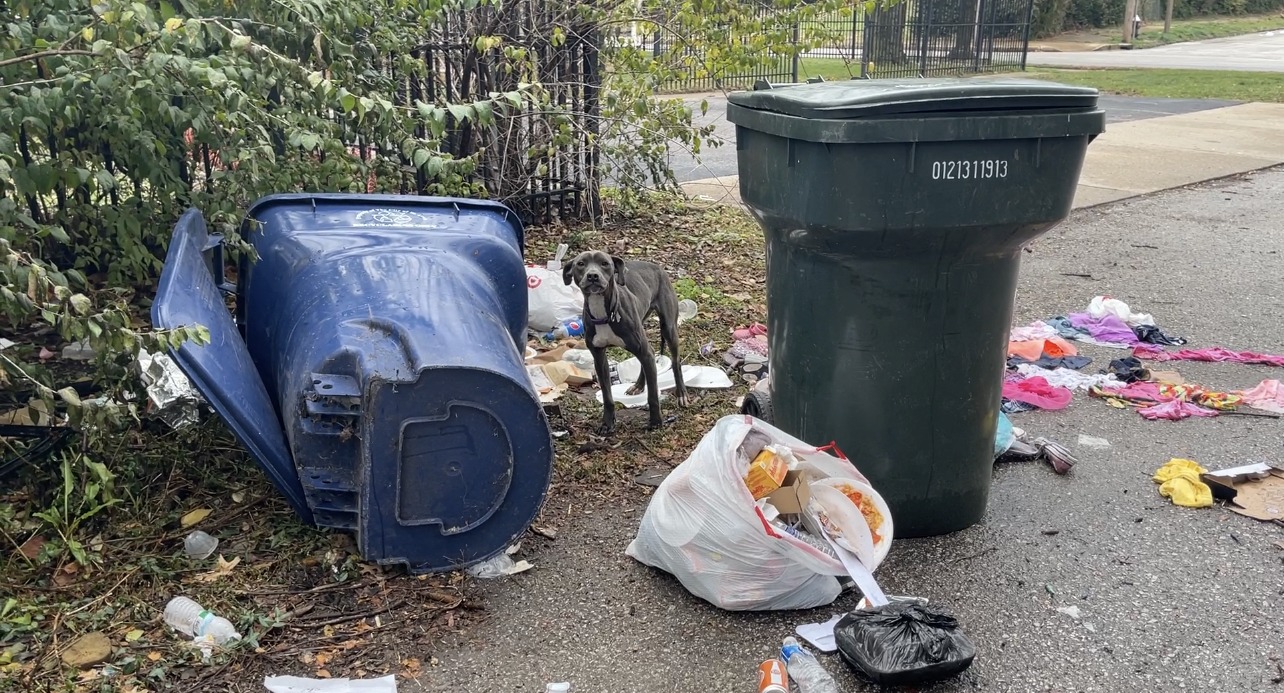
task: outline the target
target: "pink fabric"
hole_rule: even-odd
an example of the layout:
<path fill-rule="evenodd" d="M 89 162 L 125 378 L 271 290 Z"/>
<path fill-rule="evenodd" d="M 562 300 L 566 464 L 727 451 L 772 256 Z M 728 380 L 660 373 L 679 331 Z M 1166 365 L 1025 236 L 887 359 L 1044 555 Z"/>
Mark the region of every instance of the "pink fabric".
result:
<path fill-rule="evenodd" d="M 1192 417 L 1208 418 L 1217 416 L 1218 412 L 1179 399 L 1175 399 L 1137 410 L 1140 415 L 1149 420 L 1157 420 L 1161 419 L 1174 421 Z"/>
<path fill-rule="evenodd" d="M 1123 388 L 1107 393 L 1111 395 L 1135 401 L 1162 402 L 1173 398 L 1160 394 L 1160 384 L 1147 381 L 1138 381 L 1128 384 Z"/>
<path fill-rule="evenodd" d="M 1053 387 L 1043 376 L 1036 376 L 1017 382 L 1008 382 L 1003 385 L 1002 396 L 1006 399 L 1030 404 L 1046 410 L 1056 410 L 1063 409 L 1069 405 L 1074 394 L 1068 389 L 1063 387 Z"/>
<path fill-rule="evenodd" d="M 1284 356 L 1235 351 L 1220 347 L 1212 347 L 1201 349 L 1184 349 L 1173 352 L 1164 350 L 1161 345 L 1141 344 L 1133 348 L 1133 355 L 1139 358 L 1158 361 L 1190 361 L 1213 362 L 1229 362 L 1284 367 Z"/>
<path fill-rule="evenodd" d="M 1270 379 L 1262 381 L 1259 385 L 1252 389 L 1241 393 L 1245 404 L 1253 408 L 1274 413 L 1284 414 L 1284 388 L 1279 380 Z"/>

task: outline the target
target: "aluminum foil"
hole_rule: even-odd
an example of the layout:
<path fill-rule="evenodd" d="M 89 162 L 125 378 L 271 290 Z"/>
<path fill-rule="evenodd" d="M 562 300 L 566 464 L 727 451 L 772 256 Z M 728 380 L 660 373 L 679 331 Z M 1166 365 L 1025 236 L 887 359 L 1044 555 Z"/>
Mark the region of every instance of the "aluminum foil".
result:
<path fill-rule="evenodd" d="M 139 354 L 137 363 L 153 409 L 152 413 L 176 430 L 199 422 L 200 406 L 204 401 L 203 397 L 171 357 L 165 353 L 153 354 L 143 350 Z"/>

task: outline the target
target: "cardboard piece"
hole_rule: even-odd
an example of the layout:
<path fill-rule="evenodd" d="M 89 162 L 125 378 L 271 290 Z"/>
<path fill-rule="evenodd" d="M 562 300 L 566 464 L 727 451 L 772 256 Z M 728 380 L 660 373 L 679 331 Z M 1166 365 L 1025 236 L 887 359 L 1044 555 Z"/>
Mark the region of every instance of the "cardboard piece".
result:
<path fill-rule="evenodd" d="M 1245 516 L 1267 522 L 1284 520 L 1284 475 L 1273 471 L 1271 475 L 1263 479 L 1236 484 L 1236 495 L 1231 510 Z"/>
<path fill-rule="evenodd" d="M 751 462 L 745 478 L 745 482 L 749 489 L 752 497 L 757 500 L 769 495 L 780 488 L 788 471 L 788 464 L 784 457 L 776 454 L 772 448 L 764 448 Z"/>
<path fill-rule="evenodd" d="M 1267 465 L 1249 465 L 1242 467 L 1203 474 L 1200 478 L 1208 483 L 1216 498 L 1230 501 L 1229 509 L 1239 514 L 1265 522 L 1284 521 L 1284 473 Z M 1269 471 L 1263 475 L 1259 467 L 1265 467 Z"/>
<path fill-rule="evenodd" d="M 554 386 L 564 383 L 570 386 L 577 387 L 593 383 L 593 376 L 570 362 L 559 360 L 542 364 L 542 369 L 549 380 Z"/>
<path fill-rule="evenodd" d="M 783 515 L 800 514 L 808 506 L 810 499 L 810 491 L 808 483 L 801 473 L 797 471 L 790 471 L 785 476 L 781 487 L 767 496 L 767 500 Z"/>

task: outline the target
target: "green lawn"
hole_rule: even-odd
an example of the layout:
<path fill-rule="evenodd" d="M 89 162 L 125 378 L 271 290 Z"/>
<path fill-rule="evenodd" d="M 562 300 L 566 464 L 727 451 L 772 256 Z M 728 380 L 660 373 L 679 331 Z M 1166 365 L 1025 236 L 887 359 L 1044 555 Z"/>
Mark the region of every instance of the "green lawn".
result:
<path fill-rule="evenodd" d="M 1284 103 L 1284 74 L 1259 72 L 1153 69 L 1077 70 L 1040 69 L 1027 72 L 1028 77 L 1070 84 L 1096 87 L 1106 93 L 1137 96 L 1198 99 L 1202 98 Z"/>
<path fill-rule="evenodd" d="M 1148 18 L 1143 25 L 1141 34 L 1133 43 L 1134 48 L 1144 48 L 1173 43 L 1195 41 L 1248 34 L 1284 28 L 1284 15 L 1276 14 L 1239 17 L 1223 17 L 1174 20 L 1169 34 L 1163 34 L 1163 17 Z M 1101 28 L 1092 32 L 1104 43 L 1119 42 L 1122 34 L 1122 27 Z"/>

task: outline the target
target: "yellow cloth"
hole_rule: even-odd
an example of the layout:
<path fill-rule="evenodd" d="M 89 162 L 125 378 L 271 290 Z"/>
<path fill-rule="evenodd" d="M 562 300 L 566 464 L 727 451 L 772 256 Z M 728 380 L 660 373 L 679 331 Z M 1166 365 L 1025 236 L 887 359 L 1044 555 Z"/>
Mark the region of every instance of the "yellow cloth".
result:
<path fill-rule="evenodd" d="M 1157 470 L 1153 478 L 1155 482 L 1160 484 L 1159 491 L 1160 495 L 1170 499 L 1174 504 L 1185 507 L 1199 508 L 1213 506 L 1212 489 L 1200 479 L 1200 475 L 1208 471 L 1193 460 L 1174 458 Z"/>

